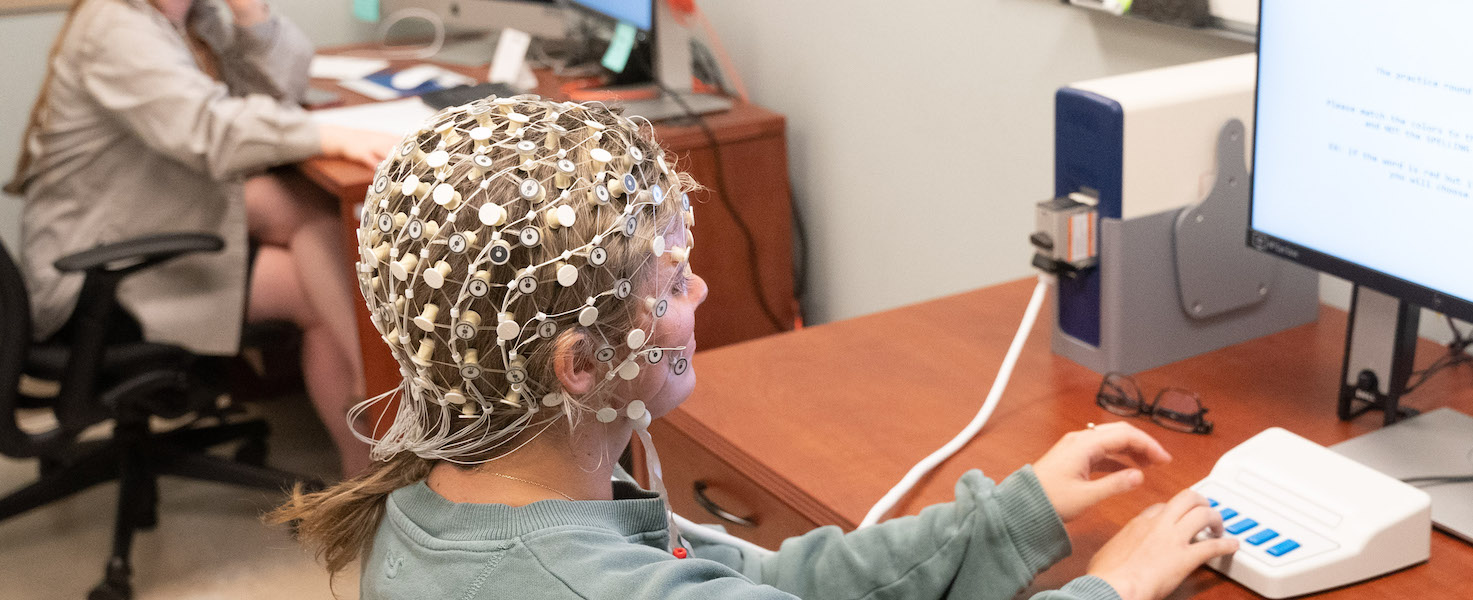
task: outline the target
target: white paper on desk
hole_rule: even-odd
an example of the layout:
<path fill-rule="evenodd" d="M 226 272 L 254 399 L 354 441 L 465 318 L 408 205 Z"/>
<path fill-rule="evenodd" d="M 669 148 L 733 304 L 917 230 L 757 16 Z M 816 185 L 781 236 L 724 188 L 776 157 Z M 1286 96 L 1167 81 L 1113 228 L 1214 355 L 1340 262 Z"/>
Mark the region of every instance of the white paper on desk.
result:
<path fill-rule="evenodd" d="M 513 28 L 505 28 L 501 30 L 488 74 L 488 82 L 515 85 L 522 76 L 526 55 L 532 38 L 530 34 Z"/>
<path fill-rule="evenodd" d="M 366 104 L 354 106 L 313 111 L 311 115 L 314 122 L 321 124 L 334 125 L 383 132 L 400 136 L 405 135 L 420 128 L 436 111 L 417 98 L 410 98 L 401 100 Z"/>
<path fill-rule="evenodd" d="M 340 80 L 355 79 L 360 79 L 386 68 L 390 65 L 386 60 L 334 55 L 315 55 L 311 62 L 309 70 L 311 78 L 324 78 Z"/>

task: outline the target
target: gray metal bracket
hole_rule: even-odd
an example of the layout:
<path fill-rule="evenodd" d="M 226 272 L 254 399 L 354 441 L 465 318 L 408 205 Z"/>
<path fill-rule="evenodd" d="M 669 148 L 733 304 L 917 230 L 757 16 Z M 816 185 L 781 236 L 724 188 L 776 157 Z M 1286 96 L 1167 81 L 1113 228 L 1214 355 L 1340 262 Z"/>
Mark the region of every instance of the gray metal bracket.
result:
<path fill-rule="evenodd" d="M 1244 161 L 1245 127 L 1241 120 L 1233 119 L 1224 124 L 1217 141 L 1217 176 L 1211 192 L 1200 203 L 1182 208 L 1174 222 L 1173 241 L 1178 288 L 1182 309 L 1192 319 L 1205 319 L 1263 302 L 1272 291 L 1278 277 L 1280 260 L 1249 248 L 1246 243 L 1249 212 L 1249 175 Z"/>

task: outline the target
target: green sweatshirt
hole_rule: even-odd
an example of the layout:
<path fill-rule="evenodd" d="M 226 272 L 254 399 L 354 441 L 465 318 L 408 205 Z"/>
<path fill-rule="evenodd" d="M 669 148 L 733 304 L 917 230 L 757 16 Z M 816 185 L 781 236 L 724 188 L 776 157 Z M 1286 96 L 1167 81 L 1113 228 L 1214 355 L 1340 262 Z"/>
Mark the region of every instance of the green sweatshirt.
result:
<path fill-rule="evenodd" d="M 665 502 L 657 496 L 622 480 L 614 482 L 614 501 L 541 501 L 523 506 L 455 503 L 442 498 L 422 482 L 395 491 L 388 497 L 385 515 L 362 567 L 361 592 L 363 600 L 476 599 L 794 599 L 929 598 L 1010 599 L 1040 571 L 1070 553 L 1066 532 L 1029 466 L 1023 468 L 996 485 L 977 471 L 967 472 L 956 485 L 956 502 L 928 507 L 917 516 L 903 517 L 847 534 L 831 525 L 785 541 L 771 556 L 751 556 L 732 546 L 711 543 L 692 531 L 686 535 L 694 550 L 691 557 L 680 560 L 667 551 Z M 1114 590 L 1101 579 L 1085 575 L 1057 591 L 1039 593 L 1034 600 L 1119 600 Z"/>

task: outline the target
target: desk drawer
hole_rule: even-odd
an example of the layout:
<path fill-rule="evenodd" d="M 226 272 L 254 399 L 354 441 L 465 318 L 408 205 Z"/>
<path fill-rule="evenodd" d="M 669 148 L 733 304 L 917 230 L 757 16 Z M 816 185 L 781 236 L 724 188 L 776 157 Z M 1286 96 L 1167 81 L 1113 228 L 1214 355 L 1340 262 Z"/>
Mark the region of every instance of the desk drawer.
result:
<path fill-rule="evenodd" d="M 776 549 L 784 539 L 810 531 L 818 525 L 738 471 L 678 429 L 663 421 L 655 421 L 649 428 L 662 464 L 665 484 L 674 510 L 688 519 L 701 524 L 720 523 L 731 534 L 771 549 Z M 714 508 L 751 521 L 756 526 L 745 526 L 724 520 L 703 506 L 697 498 L 697 488 L 704 488 L 701 492 Z"/>

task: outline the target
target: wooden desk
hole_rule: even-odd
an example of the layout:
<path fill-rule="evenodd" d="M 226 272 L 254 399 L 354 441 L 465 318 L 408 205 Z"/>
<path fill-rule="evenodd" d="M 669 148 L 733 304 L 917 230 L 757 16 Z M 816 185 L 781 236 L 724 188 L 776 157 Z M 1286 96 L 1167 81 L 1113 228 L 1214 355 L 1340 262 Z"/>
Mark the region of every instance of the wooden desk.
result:
<path fill-rule="evenodd" d="M 716 196 L 716 153 L 701 128 L 690 122 L 667 121 L 656 124 L 656 137 L 663 146 L 680 158 L 677 165 L 709 189 L 691 194 L 696 208 L 695 246 L 691 259 L 693 269 L 709 282 L 711 290 L 704 307 L 708 314 L 721 314 L 724 318 L 699 321 L 696 332 L 702 346 L 712 348 L 793 328 L 797 312 L 794 294 L 791 209 L 784 117 L 755 105 L 738 101 L 731 110 L 705 117 L 719 144 L 729 193 L 728 202 L 750 229 L 757 249 L 758 265 L 748 260 L 747 243 L 733 215 Z M 299 168 L 309 178 L 338 199 L 344 234 L 345 255 L 350 264 L 358 259 L 355 231 L 359 223 L 358 212 L 372 178 L 371 170 L 354 162 L 318 157 L 302 163 Z M 398 367 L 372 325 L 363 302 L 355 302 L 369 397 L 398 386 L 401 380 Z M 366 103 L 372 100 L 325 80 L 313 80 L 313 86 L 341 93 L 347 106 Z M 784 327 L 775 327 L 762 310 L 753 278 L 760 278 L 767 303 Z M 554 99 L 559 79 L 541 72 L 541 95 Z M 485 68 L 449 67 L 475 77 L 483 76 Z M 419 61 L 397 61 L 393 66 L 401 68 Z"/>
<path fill-rule="evenodd" d="M 954 436 L 979 409 L 1025 309 L 1033 280 L 1010 283 L 882 313 L 699 353 L 695 362 L 698 383 L 690 401 L 652 426 L 676 510 L 689 517 L 715 521 L 692 501 L 691 482 L 701 478 L 709 484 L 708 495 L 736 515 L 756 515 L 758 529 L 728 526 L 732 532 L 775 548 L 775 542 L 821 523 L 850 528 L 912 465 Z M 1160 440 L 1175 460 L 1148 470 L 1144 488 L 1102 503 L 1068 526 L 1074 545 L 1074 555 L 1040 576 L 1032 590 L 1056 588 L 1084 572 L 1090 556 L 1132 516 L 1203 478 L 1222 453 L 1269 426 L 1279 425 L 1325 446 L 1376 429 L 1380 416 L 1367 415 L 1349 424 L 1335 419 L 1335 401 L 1343 349 L 1345 313 L 1324 307 L 1318 322 L 1137 375 L 1147 395 L 1168 384 L 1200 392 L 1216 430 L 1208 437 L 1174 432 L 1140 418 L 1130 420 Z M 966 469 L 979 468 L 997 480 L 1041 455 L 1065 432 L 1122 419 L 1094 405 L 1100 376 L 1048 351 L 1049 317 L 1044 316 L 1029 338 L 1007 391 L 980 437 L 932 473 L 896 512 L 913 514 L 926 505 L 953 500 L 953 484 Z M 1323 595 L 1328 598 L 1473 597 L 1473 548 L 1439 532 L 1433 534 L 1431 562 Z M 1460 369 L 1440 374 L 1405 401 L 1416 409 L 1451 407 L 1473 413 L 1473 370 Z M 1175 597 L 1256 598 L 1254 594 L 1212 571 L 1199 569 Z M 1424 341 L 1420 364 L 1447 350 Z"/>

